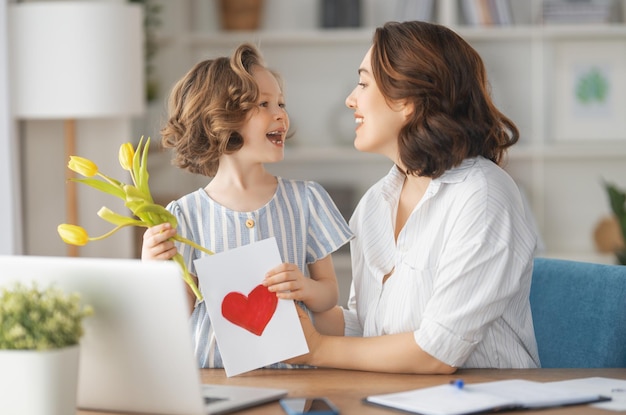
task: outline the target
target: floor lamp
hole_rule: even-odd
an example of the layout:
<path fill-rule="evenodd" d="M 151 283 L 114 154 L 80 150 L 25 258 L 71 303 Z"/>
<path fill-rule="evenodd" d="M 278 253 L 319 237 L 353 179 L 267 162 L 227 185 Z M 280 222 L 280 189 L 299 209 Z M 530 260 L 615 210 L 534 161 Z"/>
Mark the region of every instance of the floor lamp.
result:
<path fill-rule="evenodd" d="M 83 1 L 77 2 L 48 1 L 10 4 L 9 9 L 9 37 L 12 108 L 15 117 L 22 120 L 47 119 L 64 120 L 66 164 L 70 155 L 76 155 L 76 120 L 100 118 L 128 118 L 142 114 L 144 110 L 144 81 L 143 60 L 144 56 L 143 11 L 139 4 Z M 67 181 L 66 186 L 66 222 L 72 224 L 78 224 L 78 202 L 75 182 Z M 68 256 L 78 256 L 77 246 L 68 246 Z M 67 180 L 74 176 L 68 169 Z"/>

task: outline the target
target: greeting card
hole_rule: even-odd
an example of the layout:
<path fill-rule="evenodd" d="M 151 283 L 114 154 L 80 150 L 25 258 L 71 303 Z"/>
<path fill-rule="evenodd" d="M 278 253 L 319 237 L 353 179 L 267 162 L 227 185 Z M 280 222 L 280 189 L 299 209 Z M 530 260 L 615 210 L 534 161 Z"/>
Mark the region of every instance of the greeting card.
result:
<path fill-rule="evenodd" d="M 233 376 L 307 353 L 308 349 L 294 303 L 290 300 L 280 300 L 262 284 L 265 274 L 282 262 L 274 237 L 224 252 L 194 260 L 199 283 L 216 336 L 227 376 Z"/>

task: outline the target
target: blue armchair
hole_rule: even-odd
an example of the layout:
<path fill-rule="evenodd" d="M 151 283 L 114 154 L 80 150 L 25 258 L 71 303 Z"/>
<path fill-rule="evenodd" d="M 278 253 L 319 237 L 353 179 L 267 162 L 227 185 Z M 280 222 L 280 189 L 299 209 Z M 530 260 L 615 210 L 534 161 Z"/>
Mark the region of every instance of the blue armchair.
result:
<path fill-rule="evenodd" d="M 530 297 L 534 325 L 542 367 L 568 368 L 626 367 L 626 266 L 588 263 L 559 259 L 535 258 Z"/>

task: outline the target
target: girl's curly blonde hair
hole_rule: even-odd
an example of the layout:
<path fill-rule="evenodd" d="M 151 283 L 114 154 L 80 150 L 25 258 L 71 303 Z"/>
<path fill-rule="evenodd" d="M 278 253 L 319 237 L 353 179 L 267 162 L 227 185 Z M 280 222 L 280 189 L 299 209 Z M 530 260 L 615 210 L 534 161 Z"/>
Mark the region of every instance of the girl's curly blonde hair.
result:
<path fill-rule="evenodd" d="M 197 64 L 181 79 L 175 85 L 169 98 L 169 119 L 161 131 L 163 147 L 175 149 L 173 164 L 190 172 L 212 177 L 216 174 L 221 155 L 235 152 L 243 146 L 243 138 L 238 132 L 246 121 L 250 111 L 256 107 L 259 93 L 258 87 L 252 75 L 254 66 L 265 67 L 260 52 L 252 44 L 244 43 L 238 47 L 230 58 L 224 57 L 202 61 Z"/>

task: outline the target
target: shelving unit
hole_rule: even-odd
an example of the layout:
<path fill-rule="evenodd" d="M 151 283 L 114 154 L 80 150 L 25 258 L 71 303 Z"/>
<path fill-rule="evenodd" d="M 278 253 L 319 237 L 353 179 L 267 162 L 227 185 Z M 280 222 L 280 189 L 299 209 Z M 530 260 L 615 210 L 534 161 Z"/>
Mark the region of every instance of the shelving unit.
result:
<path fill-rule="evenodd" d="M 486 65 L 496 105 L 519 126 L 521 140 L 510 152 L 506 168 L 519 184 L 527 197 L 546 247 L 544 254 L 548 256 L 605 262 L 613 261 L 612 256 L 595 254 L 593 230 L 597 222 L 611 212 L 601 180 L 607 180 L 626 188 L 626 128 L 621 139 L 607 140 L 591 136 L 584 140 L 564 141 L 554 139 L 554 117 L 558 103 L 555 85 L 559 75 L 553 72 L 558 49 L 573 42 L 593 42 L 599 51 L 609 44 L 621 44 L 626 56 L 626 24 L 586 25 L 541 25 L 540 20 L 541 0 L 512 1 L 514 24 L 510 26 L 472 27 L 464 25 L 458 0 L 437 0 L 437 21 L 454 29 L 480 53 Z M 390 161 L 375 155 L 358 153 L 352 146 L 354 124 L 352 114 L 344 105 L 345 98 L 357 83 L 357 68 L 369 46 L 374 28 L 387 20 L 394 20 L 392 2 L 385 0 L 363 0 L 364 27 L 356 29 L 319 29 L 317 23 L 317 1 L 266 0 L 267 10 L 262 30 L 255 32 L 223 32 L 219 30 L 213 1 L 189 0 L 174 4 L 163 0 L 164 22 L 157 65 L 164 91 L 196 62 L 213 56 L 229 54 L 238 43 L 248 41 L 259 45 L 268 64 L 282 74 L 285 82 L 287 103 L 295 135 L 292 142 L 288 142 L 285 160 L 270 169 L 287 177 L 312 179 L 327 185 L 353 186 L 358 197 L 390 168 Z M 152 182 L 155 189 L 161 186 L 167 194 L 174 188 L 184 192 L 206 185 L 207 179 L 178 174 L 169 164 L 169 158 L 159 154 L 162 167 Z M 162 104 L 154 104 L 145 133 L 157 137 Z M 621 9 L 626 11 L 626 0 L 620 0 Z"/>

